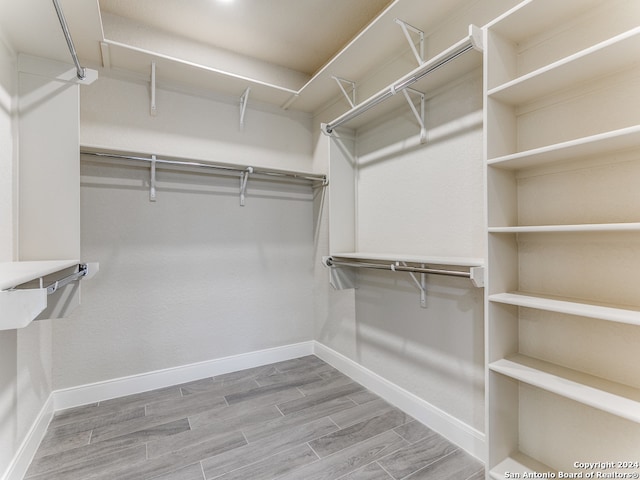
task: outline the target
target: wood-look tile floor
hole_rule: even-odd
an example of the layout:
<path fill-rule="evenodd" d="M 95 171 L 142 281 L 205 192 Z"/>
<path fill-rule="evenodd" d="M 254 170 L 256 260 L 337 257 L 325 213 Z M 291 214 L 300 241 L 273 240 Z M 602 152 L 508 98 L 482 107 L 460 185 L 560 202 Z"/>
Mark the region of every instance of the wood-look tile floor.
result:
<path fill-rule="evenodd" d="M 273 364 L 58 412 L 55 416 L 25 478 L 31 480 L 91 479 L 221 480 L 483 480 L 483 464 L 313 355 Z"/>

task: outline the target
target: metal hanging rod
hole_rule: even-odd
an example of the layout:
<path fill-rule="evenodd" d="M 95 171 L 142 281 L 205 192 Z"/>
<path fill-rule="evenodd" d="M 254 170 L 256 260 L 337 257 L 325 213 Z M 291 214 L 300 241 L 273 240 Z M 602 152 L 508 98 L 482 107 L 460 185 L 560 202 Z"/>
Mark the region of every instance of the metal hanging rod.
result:
<path fill-rule="evenodd" d="M 86 76 L 86 71 L 80 64 L 75 48 L 63 11 L 59 4 L 58 0 L 52 0 L 60 23 L 65 37 L 66 41 L 77 71 L 77 76 L 79 80 L 84 80 Z"/>
<path fill-rule="evenodd" d="M 45 287 L 48 295 L 55 293 L 59 289 L 72 282 L 76 281 L 81 278 L 88 274 L 88 268 L 87 264 L 79 264 L 79 271 L 56 281 Z"/>
<path fill-rule="evenodd" d="M 258 175 L 280 177 L 304 180 L 314 182 L 322 182 L 323 187 L 329 183 L 325 174 L 315 174 L 285 170 L 269 169 L 258 167 L 237 166 L 228 164 L 220 164 L 192 161 L 170 160 L 153 157 L 144 157 L 109 153 L 86 151 L 81 151 L 81 155 L 90 155 L 105 158 L 110 158 L 143 162 L 160 165 L 170 165 L 182 167 L 192 167 L 217 170 L 236 173 L 244 175 L 248 170 L 253 174 Z"/>
<path fill-rule="evenodd" d="M 325 264 L 330 267 L 350 267 L 376 269 L 402 272 L 419 273 L 443 275 L 460 277 L 471 278 L 471 272 L 424 267 L 410 266 L 400 262 L 388 263 L 375 263 L 355 261 L 336 260 L 334 257 L 329 257 L 325 260 Z"/>
<path fill-rule="evenodd" d="M 341 125 L 357 117 L 362 114 L 408 87 L 472 49 L 481 50 L 481 34 L 479 28 L 471 25 L 469 36 L 430 60 L 425 62 L 421 65 L 394 83 L 375 94 L 331 122 L 321 125 L 322 130 L 326 135 L 330 135 L 333 131 Z"/>

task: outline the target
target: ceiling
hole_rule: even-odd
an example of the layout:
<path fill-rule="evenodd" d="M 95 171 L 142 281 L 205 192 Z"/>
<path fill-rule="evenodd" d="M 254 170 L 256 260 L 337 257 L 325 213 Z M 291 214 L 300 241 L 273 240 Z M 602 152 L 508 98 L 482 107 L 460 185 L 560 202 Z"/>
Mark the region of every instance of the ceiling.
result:
<path fill-rule="evenodd" d="M 470 0 L 60 0 L 81 64 L 85 67 L 124 72 L 149 79 L 152 61 L 156 64 L 157 85 L 178 85 L 237 96 L 250 87 L 252 100 L 314 113 L 329 100 L 341 97 L 334 75 L 357 81 L 379 64 L 410 48 L 394 19 L 418 19 L 418 28 L 434 29 L 453 10 Z M 0 0 L 0 39 L 19 52 L 71 63 L 71 58 L 51 0 Z"/>

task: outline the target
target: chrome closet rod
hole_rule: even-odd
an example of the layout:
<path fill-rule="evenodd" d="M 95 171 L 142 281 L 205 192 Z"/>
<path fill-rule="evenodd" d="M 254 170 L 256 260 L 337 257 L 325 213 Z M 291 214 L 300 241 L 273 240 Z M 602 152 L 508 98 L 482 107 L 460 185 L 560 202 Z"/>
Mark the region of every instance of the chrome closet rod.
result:
<path fill-rule="evenodd" d="M 143 157 L 105 153 L 81 151 L 80 153 L 84 155 L 89 155 L 119 159 L 145 162 L 178 166 L 195 167 L 221 170 L 242 173 L 246 172 L 249 168 L 252 174 L 282 177 L 288 177 L 305 180 L 322 182 L 326 185 L 327 181 L 326 176 L 321 174 L 317 175 L 295 172 L 294 171 L 265 169 L 258 167 L 248 167 L 217 164 L 213 164 L 191 161 L 182 161 L 161 159 L 157 158 L 155 159 Z"/>
<path fill-rule="evenodd" d="M 413 71 L 392 85 L 379 92 L 361 103 L 351 110 L 345 113 L 331 122 L 323 126 L 325 134 L 331 134 L 334 129 L 360 115 L 387 99 L 417 82 L 421 79 L 465 53 L 474 48 L 473 42 L 469 39 L 468 42 L 441 60 L 433 64 L 426 63 L 422 66 Z"/>
<path fill-rule="evenodd" d="M 83 80 L 85 79 L 86 75 L 85 69 L 81 66 L 75 48 L 64 14 L 58 0 L 52 0 L 60 23 L 70 52 L 73 60 L 76 67 L 78 79 Z"/>
<path fill-rule="evenodd" d="M 452 270 L 438 269 L 427 267 L 417 267 L 401 265 L 376 263 L 356 262 L 337 260 L 330 258 L 326 261 L 327 266 L 340 266 L 375 269 L 397 271 L 416 273 L 424 273 L 442 275 L 470 278 L 471 276 L 470 272 Z"/>

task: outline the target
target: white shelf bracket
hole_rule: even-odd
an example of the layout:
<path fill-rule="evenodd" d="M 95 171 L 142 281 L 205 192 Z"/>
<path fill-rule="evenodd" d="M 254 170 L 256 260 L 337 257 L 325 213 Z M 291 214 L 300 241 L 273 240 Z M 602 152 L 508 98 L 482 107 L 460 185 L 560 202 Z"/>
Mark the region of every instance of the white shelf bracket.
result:
<path fill-rule="evenodd" d="M 400 25 L 412 51 L 419 65 L 421 65 L 425 62 L 424 57 L 424 32 L 409 24 L 397 18 L 396 17 L 395 22 Z M 418 35 L 419 50 L 416 48 L 415 43 L 411 36 L 410 31 Z"/>
<path fill-rule="evenodd" d="M 152 154 L 152 160 L 150 164 L 150 180 L 149 201 L 152 202 L 156 202 L 156 156 Z"/>
<path fill-rule="evenodd" d="M 427 133 L 425 125 L 425 94 L 416 90 L 410 88 L 406 88 L 402 90 L 405 97 L 421 128 L 420 131 L 420 143 L 426 143 L 427 139 Z M 414 94 L 419 96 L 420 101 L 420 113 L 417 109 L 409 94 L 409 91 Z"/>
<path fill-rule="evenodd" d="M 254 172 L 252 167 L 248 167 L 241 175 L 240 180 L 240 206 L 245 206 L 245 197 L 248 180 L 250 174 Z"/>
<path fill-rule="evenodd" d="M 355 82 L 335 76 L 331 76 L 337 83 L 341 91 L 345 97 L 352 108 L 355 107 L 356 99 L 356 86 Z M 352 89 L 348 93 L 344 86 L 346 84 Z"/>
<path fill-rule="evenodd" d="M 420 273 L 420 280 L 418 280 L 416 274 L 412 272 L 408 272 L 414 282 L 420 291 L 420 304 L 422 308 L 426 308 L 427 304 L 426 303 L 427 296 L 426 281 L 426 273 Z M 406 262 L 400 262 L 396 262 L 396 265 L 400 265 L 400 263 L 404 266 L 407 266 Z M 422 264 L 422 268 L 426 268 L 424 264 Z"/>
<path fill-rule="evenodd" d="M 156 63 L 152 61 L 151 65 L 150 86 L 150 116 L 156 116 Z"/>
<path fill-rule="evenodd" d="M 481 288 L 485 286 L 485 268 L 481 266 L 477 267 L 470 267 L 470 279 L 472 283 L 475 287 Z"/>
<path fill-rule="evenodd" d="M 239 124 L 240 130 L 244 130 L 244 122 L 246 110 L 247 105 L 250 91 L 250 87 L 247 87 L 242 95 L 241 94 L 239 107 L 240 109 L 240 119 Z"/>

